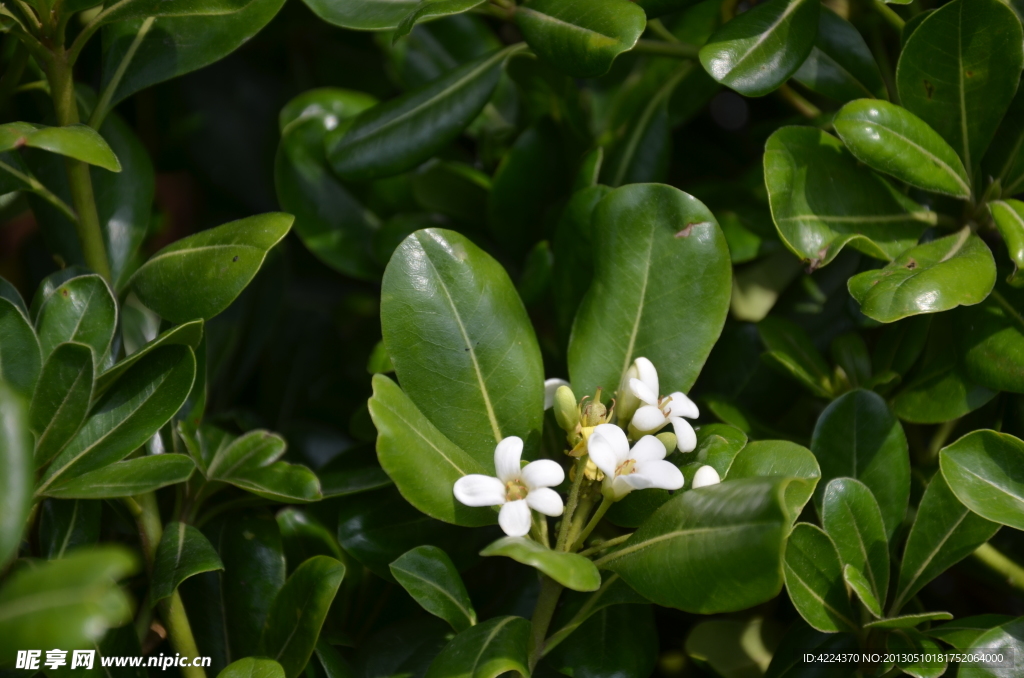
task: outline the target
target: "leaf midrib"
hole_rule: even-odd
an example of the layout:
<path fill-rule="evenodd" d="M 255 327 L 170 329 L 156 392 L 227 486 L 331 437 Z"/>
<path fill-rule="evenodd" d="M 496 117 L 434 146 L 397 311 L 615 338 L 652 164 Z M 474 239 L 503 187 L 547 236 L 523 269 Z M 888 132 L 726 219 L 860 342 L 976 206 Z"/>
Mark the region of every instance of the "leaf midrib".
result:
<path fill-rule="evenodd" d="M 461 603 L 458 599 L 453 596 L 449 591 L 433 581 L 422 576 L 410 570 L 404 569 L 397 567 L 396 569 L 414 578 L 419 580 L 435 589 L 451 600 L 462 613 L 468 621 L 472 622 L 472 615 Z"/>

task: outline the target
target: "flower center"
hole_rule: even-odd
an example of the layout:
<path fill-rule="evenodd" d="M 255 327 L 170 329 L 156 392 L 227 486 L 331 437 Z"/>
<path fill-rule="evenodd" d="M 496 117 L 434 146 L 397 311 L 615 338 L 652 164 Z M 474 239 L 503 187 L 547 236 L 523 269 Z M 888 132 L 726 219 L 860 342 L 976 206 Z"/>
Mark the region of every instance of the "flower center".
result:
<path fill-rule="evenodd" d="M 506 483 L 506 500 L 510 502 L 525 499 L 528 493 L 528 488 L 519 480 L 513 480 Z"/>
<path fill-rule="evenodd" d="M 616 475 L 626 475 L 631 474 L 636 472 L 635 465 L 636 467 L 636 461 L 632 459 L 628 459 L 616 469 Z"/>

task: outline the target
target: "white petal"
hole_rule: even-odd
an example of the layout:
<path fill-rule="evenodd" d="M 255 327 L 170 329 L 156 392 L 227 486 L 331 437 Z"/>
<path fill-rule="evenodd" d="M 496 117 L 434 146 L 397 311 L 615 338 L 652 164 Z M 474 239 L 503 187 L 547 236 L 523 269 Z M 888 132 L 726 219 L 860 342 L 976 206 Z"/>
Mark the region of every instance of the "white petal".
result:
<path fill-rule="evenodd" d="M 706 465 L 699 468 L 694 476 L 691 487 L 695 489 L 720 483 L 720 478 L 718 472 L 712 466 Z"/>
<path fill-rule="evenodd" d="M 477 507 L 494 506 L 504 504 L 506 498 L 505 485 L 498 478 L 477 474 L 471 474 L 458 479 L 454 486 L 454 494 L 457 500 L 467 506 Z"/>
<path fill-rule="evenodd" d="M 669 406 L 670 417 L 685 417 L 691 419 L 697 419 L 699 416 L 699 410 L 696 404 L 681 392 L 673 392 L 670 396 L 671 400 Z"/>
<path fill-rule="evenodd" d="M 521 469 L 520 462 L 523 449 L 523 440 L 516 436 L 510 436 L 505 438 L 496 446 L 494 458 L 497 477 L 504 483 L 520 478 Z"/>
<path fill-rule="evenodd" d="M 681 452 L 687 453 L 696 449 L 697 443 L 696 433 L 690 424 L 684 419 L 679 417 L 675 417 L 670 420 L 677 438 L 677 449 Z"/>
<path fill-rule="evenodd" d="M 517 537 L 525 536 L 530 532 L 532 520 L 530 508 L 525 500 L 517 500 L 503 504 L 499 513 L 499 524 L 501 528 L 508 536 Z"/>
<path fill-rule="evenodd" d="M 606 478 L 606 485 L 611 487 L 613 495 L 613 500 L 618 501 L 634 489 L 630 483 L 625 479 L 630 476 L 615 476 L 609 484 Z"/>
<path fill-rule="evenodd" d="M 557 378 L 546 379 L 544 383 L 544 409 L 546 410 L 551 408 L 554 404 L 555 393 L 560 386 L 568 386 L 570 383 L 565 380 Z"/>
<path fill-rule="evenodd" d="M 647 405 L 657 405 L 658 401 L 658 395 L 656 391 L 652 391 L 648 386 L 638 379 L 630 379 L 630 390 L 638 399 Z"/>
<path fill-rule="evenodd" d="M 614 476 L 616 468 L 628 458 L 629 450 L 628 441 L 624 432 L 617 425 L 609 424 L 601 424 L 595 428 L 588 441 L 588 449 L 590 458 L 595 464 L 600 469 L 608 476 Z"/>
<path fill-rule="evenodd" d="M 667 423 L 667 419 L 659 408 L 655 406 L 647 405 L 638 409 L 634 415 L 632 421 L 632 425 L 639 431 L 644 433 L 658 431 Z"/>
<path fill-rule="evenodd" d="M 626 478 L 644 477 L 648 483 L 647 487 L 653 487 L 668 490 L 677 490 L 684 486 L 684 478 L 680 469 L 670 462 L 662 460 L 649 460 L 651 461 L 638 462 L 635 473 Z"/>
<path fill-rule="evenodd" d="M 634 362 L 637 368 L 639 378 L 655 395 L 656 400 L 660 392 L 660 386 L 657 371 L 651 361 L 644 357 L 638 357 Z"/>
<path fill-rule="evenodd" d="M 530 491 L 540 488 L 554 487 L 562 483 L 565 477 L 564 469 L 557 462 L 545 459 L 531 462 L 522 469 L 521 476 L 523 482 Z"/>
<path fill-rule="evenodd" d="M 525 500 L 529 507 L 545 515 L 555 517 L 562 515 L 564 508 L 562 499 L 558 493 L 551 489 L 547 488 L 541 488 L 537 489 L 531 489 Z"/>
<path fill-rule="evenodd" d="M 638 462 L 653 460 L 661 460 L 665 458 L 666 454 L 666 450 L 664 444 L 654 436 L 647 435 L 640 439 L 633 447 L 628 457 Z"/>

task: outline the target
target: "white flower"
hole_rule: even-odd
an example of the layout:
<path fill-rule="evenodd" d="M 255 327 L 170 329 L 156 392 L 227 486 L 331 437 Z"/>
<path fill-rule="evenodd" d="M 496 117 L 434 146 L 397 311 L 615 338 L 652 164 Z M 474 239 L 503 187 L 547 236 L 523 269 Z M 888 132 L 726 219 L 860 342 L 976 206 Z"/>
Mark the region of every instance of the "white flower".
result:
<path fill-rule="evenodd" d="M 496 446 L 494 458 L 497 477 L 474 474 L 463 476 L 454 484 L 454 496 L 463 504 L 474 507 L 501 506 L 499 514 L 499 525 L 508 536 L 521 537 L 529 533 L 532 523 L 531 508 L 545 515 L 556 517 L 561 515 L 564 509 L 562 499 L 558 493 L 550 488 L 561 484 L 565 476 L 562 467 L 556 462 L 549 460 L 534 461 L 521 468 L 520 461 L 523 449 L 523 440 L 515 435 L 504 439 Z"/>
<path fill-rule="evenodd" d="M 666 448 L 655 436 L 644 436 L 630 449 L 626 435 L 617 425 L 603 424 L 596 427 L 590 437 L 588 444 L 590 459 L 605 475 L 605 490 L 611 493 L 613 499 L 618 500 L 634 489 L 656 488 L 675 490 L 683 487 L 684 481 L 682 473 L 675 465 L 665 460 Z"/>
<path fill-rule="evenodd" d="M 720 477 L 716 469 L 709 465 L 704 465 L 698 469 L 693 478 L 691 488 L 695 489 L 720 483 Z"/>
<path fill-rule="evenodd" d="M 677 449 L 682 452 L 689 452 L 695 450 L 697 444 L 696 435 L 691 425 L 683 418 L 696 419 L 699 415 L 699 409 L 683 392 L 674 392 L 668 396 L 659 399 L 659 382 L 656 369 L 648 359 L 641 357 L 634 362 L 638 376 L 629 379 L 629 392 L 645 405 L 638 408 L 632 418 L 631 425 L 638 433 L 654 433 L 671 422 L 677 439 Z"/>
<path fill-rule="evenodd" d="M 569 382 L 563 379 L 555 378 L 545 380 L 544 385 L 544 410 L 550 409 L 554 405 L 555 399 L 555 394 L 560 386 L 569 386 Z"/>

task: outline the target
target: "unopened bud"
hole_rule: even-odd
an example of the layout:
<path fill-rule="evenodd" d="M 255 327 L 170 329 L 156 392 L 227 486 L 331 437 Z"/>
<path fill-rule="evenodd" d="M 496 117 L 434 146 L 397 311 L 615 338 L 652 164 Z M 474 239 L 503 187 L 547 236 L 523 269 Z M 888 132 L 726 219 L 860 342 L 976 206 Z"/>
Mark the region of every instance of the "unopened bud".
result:
<path fill-rule="evenodd" d="M 559 426 L 568 433 L 574 432 L 580 421 L 580 416 L 575 395 L 569 386 L 563 385 L 556 390 L 554 398 L 554 408 L 555 416 Z"/>
<path fill-rule="evenodd" d="M 720 477 L 716 469 L 708 465 L 700 467 L 694 475 L 691 487 L 695 489 L 720 483 Z"/>
<path fill-rule="evenodd" d="M 588 403 L 584 408 L 582 425 L 585 427 L 594 427 L 602 423 L 606 423 L 607 409 L 605 405 L 599 401 L 595 400 Z"/>
<path fill-rule="evenodd" d="M 677 442 L 677 438 L 674 432 L 668 431 L 657 434 L 656 437 L 665 447 L 668 454 L 675 450 Z"/>

